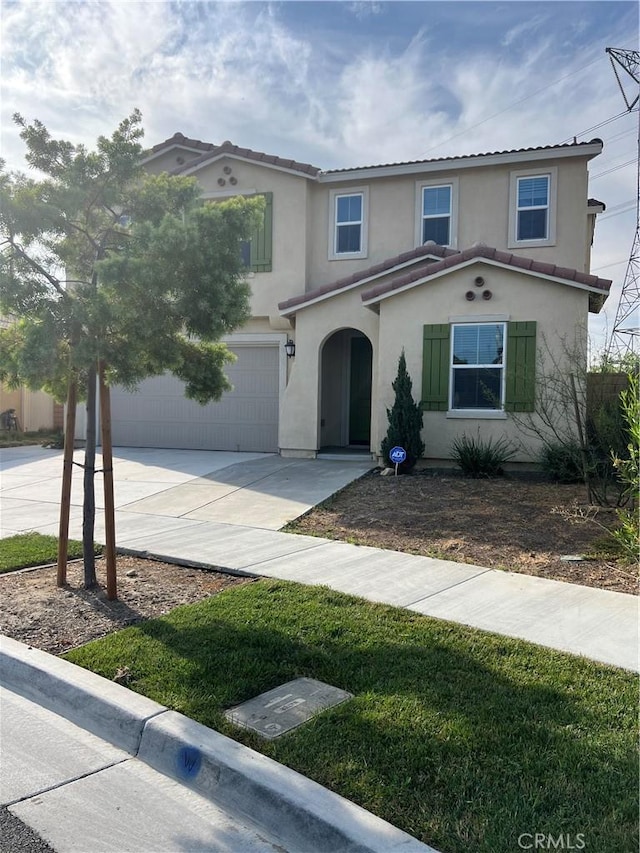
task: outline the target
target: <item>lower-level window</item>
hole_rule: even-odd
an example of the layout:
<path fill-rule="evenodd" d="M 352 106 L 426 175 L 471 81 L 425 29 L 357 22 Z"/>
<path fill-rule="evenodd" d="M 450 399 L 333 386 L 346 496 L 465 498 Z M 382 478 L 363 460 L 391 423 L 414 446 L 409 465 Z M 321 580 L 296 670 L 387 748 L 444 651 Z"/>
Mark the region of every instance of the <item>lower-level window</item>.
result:
<path fill-rule="evenodd" d="M 454 410 L 482 409 L 487 410 L 501 410 L 504 406 L 504 371 L 505 323 L 465 324 L 453 324 L 452 331 L 451 370 L 451 393 L 450 408 Z"/>

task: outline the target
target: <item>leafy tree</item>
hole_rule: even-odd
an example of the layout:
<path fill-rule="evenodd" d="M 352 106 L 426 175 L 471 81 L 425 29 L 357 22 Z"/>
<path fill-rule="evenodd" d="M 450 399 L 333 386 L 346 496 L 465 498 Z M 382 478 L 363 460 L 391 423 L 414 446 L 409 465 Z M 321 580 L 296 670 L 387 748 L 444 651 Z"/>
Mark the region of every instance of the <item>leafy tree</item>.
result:
<path fill-rule="evenodd" d="M 61 401 L 73 383 L 87 401 L 87 434 L 84 477 L 84 531 L 85 587 L 96 583 L 93 552 L 96 421 L 95 390 L 98 367 L 107 384 L 122 384 L 132 389 L 141 379 L 169 371 L 186 383 L 186 395 L 205 405 L 230 388 L 223 367 L 234 357 L 218 339 L 244 323 L 249 315 L 249 288 L 241 258 L 240 241 L 248 239 L 262 216 L 263 201 L 237 198 L 222 203 L 202 203 L 195 178 L 145 174 L 141 166 L 143 129 L 137 109 L 109 137 L 99 137 L 95 152 L 67 141 L 53 139 L 41 121 L 28 124 L 18 113 L 14 117 L 27 148 L 26 162 L 42 175 L 37 179 L 6 171 L 0 162 L 0 310 L 16 322 L 0 332 L 0 379 L 11 384 L 45 389 Z"/>
<path fill-rule="evenodd" d="M 389 460 L 389 453 L 396 445 L 405 449 L 407 456 L 405 462 L 399 466 L 398 471 L 408 472 L 414 467 L 417 461 L 424 453 L 425 445 L 421 438 L 421 432 L 423 424 L 423 412 L 412 396 L 412 382 L 407 370 L 404 349 L 399 357 L 397 377 L 392 384 L 395 395 L 395 400 L 391 409 L 387 409 L 389 424 L 387 434 L 381 445 L 381 453 L 387 465 L 391 464 Z"/>

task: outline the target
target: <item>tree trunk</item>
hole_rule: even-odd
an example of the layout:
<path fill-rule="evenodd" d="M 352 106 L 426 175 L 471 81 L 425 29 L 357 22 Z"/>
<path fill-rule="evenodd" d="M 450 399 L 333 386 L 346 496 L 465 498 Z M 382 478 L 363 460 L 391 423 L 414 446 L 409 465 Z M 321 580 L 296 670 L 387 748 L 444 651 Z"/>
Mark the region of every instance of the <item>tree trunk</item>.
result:
<path fill-rule="evenodd" d="M 84 588 L 89 588 L 95 585 L 96 579 L 94 544 L 95 512 L 95 468 L 97 416 L 96 407 L 96 367 L 94 363 L 89 371 L 87 391 L 87 412 L 84 478 L 83 533 Z"/>

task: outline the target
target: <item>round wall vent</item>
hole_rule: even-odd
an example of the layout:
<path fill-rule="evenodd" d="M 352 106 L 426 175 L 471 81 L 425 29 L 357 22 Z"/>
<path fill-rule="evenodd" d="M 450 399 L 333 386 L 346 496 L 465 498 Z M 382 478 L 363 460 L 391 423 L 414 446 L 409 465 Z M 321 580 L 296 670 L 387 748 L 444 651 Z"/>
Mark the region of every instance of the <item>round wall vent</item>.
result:
<path fill-rule="evenodd" d="M 467 291 L 465 295 L 466 300 L 468 301 L 472 301 L 474 300 L 476 295 L 473 291 Z"/>
<path fill-rule="evenodd" d="M 176 162 L 180 165 L 184 164 L 185 160 L 184 157 L 180 156 L 176 157 Z"/>
<path fill-rule="evenodd" d="M 237 183 L 237 179 L 235 176 L 231 176 L 229 180 L 229 182 L 230 184 L 235 186 Z"/>
<path fill-rule="evenodd" d="M 220 177 L 217 181 L 218 185 L 222 187 L 223 186 L 227 183 L 226 182 L 224 178 Z"/>
<path fill-rule="evenodd" d="M 223 168 L 224 175 L 225 174 L 227 175 L 231 174 L 232 170 L 232 168 L 228 165 Z"/>
<path fill-rule="evenodd" d="M 482 298 L 485 300 L 489 300 L 491 299 L 493 294 L 490 290 L 484 290 L 482 293 Z"/>
<path fill-rule="evenodd" d="M 482 287 L 485 283 L 485 279 L 481 276 L 477 276 L 474 280 L 474 284 L 478 287 Z"/>

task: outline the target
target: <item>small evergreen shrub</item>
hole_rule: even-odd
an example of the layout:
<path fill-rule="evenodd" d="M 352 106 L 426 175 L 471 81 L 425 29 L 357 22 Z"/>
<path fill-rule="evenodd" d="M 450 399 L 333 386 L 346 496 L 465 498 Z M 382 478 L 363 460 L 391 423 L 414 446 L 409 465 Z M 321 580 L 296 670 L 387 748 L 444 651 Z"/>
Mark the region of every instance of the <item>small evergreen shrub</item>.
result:
<path fill-rule="evenodd" d="M 550 479 L 562 483 L 576 483 L 584 481 L 580 446 L 577 442 L 558 442 L 546 442 L 543 446 L 538 457 L 538 461 L 543 471 Z"/>
<path fill-rule="evenodd" d="M 396 445 L 405 449 L 407 456 L 406 461 L 397 467 L 399 471 L 405 473 L 411 470 L 424 452 L 425 446 L 420 434 L 423 426 L 423 412 L 414 400 L 412 393 L 412 382 L 407 370 L 404 349 L 399 357 L 397 377 L 392 384 L 395 395 L 395 400 L 391 409 L 387 409 L 389 424 L 387 434 L 381 444 L 381 452 L 386 466 L 390 466 L 389 453 Z"/>
<path fill-rule="evenodd" d="M 464 434 L 454 440 L 451 446 L 451 456 L 466 476 L 476 478 L 497 476 L 504 474 L 503 467 L 504 463 L 514 456 L 516 450 L 506 439 L 501 438 L 494 442 L 492 438 L 486 441 L 479 437 L 474 438 Z"/>

